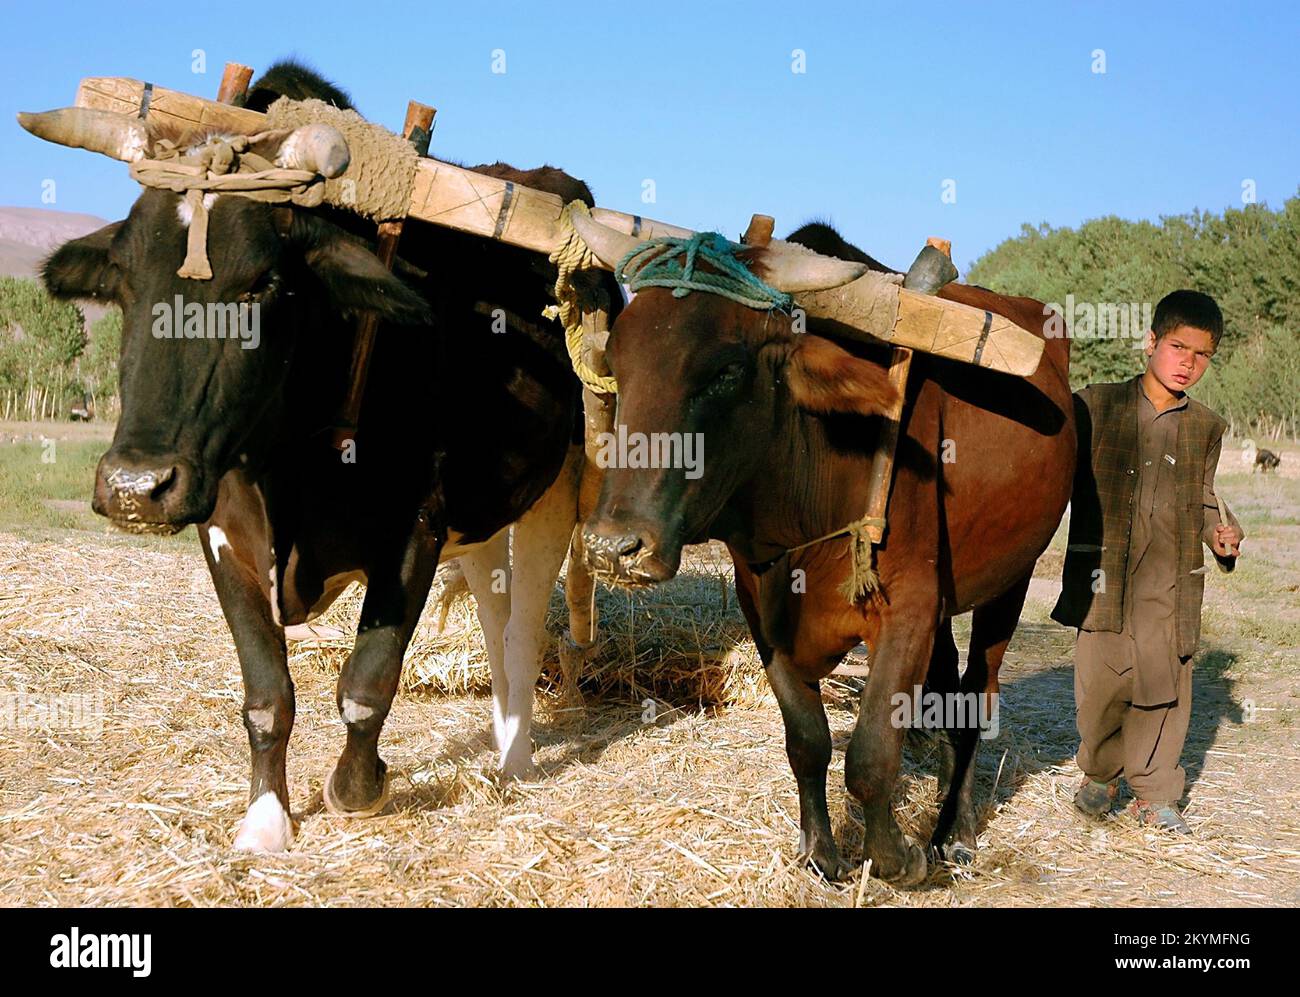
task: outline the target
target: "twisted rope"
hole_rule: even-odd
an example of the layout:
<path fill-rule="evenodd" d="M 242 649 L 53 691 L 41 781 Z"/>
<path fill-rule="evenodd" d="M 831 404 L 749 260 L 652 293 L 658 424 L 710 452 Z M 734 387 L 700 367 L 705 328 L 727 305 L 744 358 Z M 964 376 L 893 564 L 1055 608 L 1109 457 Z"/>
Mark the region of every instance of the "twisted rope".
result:
<path fill-rule="evenodd" d="M 736 255 L 743 247 L 716 233 L 704 232 L 685 238 L 663 237 L 642 243 L 620 260 L 614 275 L 634 292 L 646 287 L 671 288 L 675 297 L 682 297 L 694 290 L 716 294 L 755 309 L 790 311 L 793 298 L 757 278 Z M 582 308 L 571 276 L 577 271 L 597 266 L 594 256 L 570 222 L 573 211 L 591 217 L 588 207 L 582 201 L 574 201 L 564 207 L 559 220 L 562 240 L 548 258 L 559 269 L 554 291 L 557 304 L 544 309 L 544 316 L 559 319 L 564 327 L 566 345 L 574 371 L 585 386 L 598 393 L 617 393 L 617 379 L 594 371 L 582 358 L 583 337 Z M 712 271 L 696 268 L 701 260 L 713 267 Z"/>
<path fill-rule="evenodd" d="M 714 232 L 701 232 L 687 238 L 663 237 L 642 243 L 623 257 L 615 271 L 617 279 L 628 284 L 633 292 L 648 287 L 671 288 L 674 297 L 682 298 L 694 290 L 719 295 L 754 309 L 789 311 L 793 302 L 792 296 L 769 285 L 753 274 L 737 254 L 743 247 Z M 696 265 L 703 260 L 717 272 L 698 270 Z"/>
<path fill-rule="evenodd" d="M 174 143 L 166 139 L 155 144 L 153 157 L 130 163 L 130 176 L 142 185 L 183 194 L 191 213 L 185 260 L 177 273 L 179 277 L 203 280 L 212 279 L 212 273 L 207 253 L 208 211 L 204 203 L 205 193 L 227 193 L 269 203 L 292 203 L 305 207 L 317 207 L 324 198 L 324 178 L 311 171 L 282 168 L 248 149 L 270 132 L 247 136 L 213 136 L 203 146 L 184 152 Z"/>
<path fill-rule="evenodd" d="M 559 220 L 563 240 L 547 258 L 558 267 L 558 277 L 553 291 L 557 304 L 543 309 L 543 315 L 548 318 L 558 318 L 564 327 L 566 347 L 573 369 L 583 384 L 596 393 L 608 394 L 617 393 L 617 380 L 612 376 L 602 375 L 590 367 L 582 358 L 583 337 L 582 310 L 578 292 L 571 280 L 574 271 L 596 267 L 595 257 L 572 225 L 571 214 L 576 212 L 589 217 L 591 213 L 585 203 L 576 199 L 565 206 Z"/>
<path fill-rule="evenodd" d="M 883 529 L 886 524 L 885 519 L 868 514 L 840 529 L 787 549 L 786 554 L 794 553 L 843 536 L 849 539 L 850 575 L 840 587 L 841 594 L 851 603 L 855 603 L 867 596 L 881 591 L 880 580 L 874 566 L 874 549 L 868 527 L 875 526 Z"/>

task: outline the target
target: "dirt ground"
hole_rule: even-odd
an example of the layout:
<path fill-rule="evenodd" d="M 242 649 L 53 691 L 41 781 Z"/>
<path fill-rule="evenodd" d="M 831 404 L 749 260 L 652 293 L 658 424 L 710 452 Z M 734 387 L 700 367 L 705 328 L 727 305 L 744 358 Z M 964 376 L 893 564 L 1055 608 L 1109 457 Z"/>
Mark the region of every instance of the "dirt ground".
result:
<path fill-rule="evenodd" d="M 1077 818 L 1070 801 L 1076 780 L 1070 633 L 1047 619 L 1059 575 L 1063 535 L 1045 555 L 1004 671 L 999 736 L 982 747 L 979 764 L 980 852 L 971 868 L 937 868 L 920 888 L 899 891 L 871 879 L 831 885 L 795 863 L 798 806 L 777 708 L 764 689 L 733 603 L 690 574 L 612 616 L 596 658 L 616 658 L 635 643 L 630 632 L 666 605 L 696 600 L 710 639 L 755 676 L 754 694 L 712 707 L 672 689 L 655 689 L 654 717 L 644 704 L 650 684 L 588 686 L 585 710 L 569 708 L 551 690 L 539 691 L 538 780 L 502 790 L 491 777 L 488 699 L 480 693 L 401 692 L 385 731 L 381 749 L 395 774 L 392 804 L 379 818 L 349 823 L 322 810 L 319 790 L 343 743 L 332 691 L 338 656 L 293 649 L 298 713 L 288 764 L 298 842 L 285 856 L 249 857 L 229 848 L 247 799 L 247 743 L 239 713 L 242 691 L 234 649 L 194 541 L 137 546 L 132 539 L 74 529 L 0 534 L 0 898 L 9 905 L 809 905 L 813 906 L 1294 905 L 1300 901 L 1300 480 L 1300 451 L 1291 448 L 1279 476 L 1249 475 L 1233 451 L 1224 456 L 1219 485 L 1250 534 L 1238 572 L 1209 577 L 1191 731 L 1187 746 L 1189 840 L 1139 829 L 1123 814 L 1092 824 Z M 843 750 L 857 713 L 853 678 L 825 686 L 836 746 L 829 783 L 831 812 L 842 847 L 860 859 L 860 825 L 843 787 Z M 924 837 L 936 816 L 934 761 L 925 748 L 910 749 L 896 799 L 905 831 Z M 653 637 L 660 660 L 704 658 L 687 640 Z"/>

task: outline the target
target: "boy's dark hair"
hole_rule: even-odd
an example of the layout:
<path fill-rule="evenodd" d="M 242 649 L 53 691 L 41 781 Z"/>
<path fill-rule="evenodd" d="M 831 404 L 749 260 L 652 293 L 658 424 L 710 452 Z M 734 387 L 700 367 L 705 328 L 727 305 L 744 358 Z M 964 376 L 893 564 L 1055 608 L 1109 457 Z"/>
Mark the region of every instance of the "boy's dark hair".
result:
<path fill-rule="evenodd" d="M 1181 326 L 1188 326 L 1208 332 L 1216 350 L 1223 332 L 1223 317 L 1220 309 L 1212 297 L 1201 292 L 1186 289 L 1173 291 L 1160 300 L 1156 307 L 1152 324 L 1154 336 L 1157 341 L 1168 333 Z"/>

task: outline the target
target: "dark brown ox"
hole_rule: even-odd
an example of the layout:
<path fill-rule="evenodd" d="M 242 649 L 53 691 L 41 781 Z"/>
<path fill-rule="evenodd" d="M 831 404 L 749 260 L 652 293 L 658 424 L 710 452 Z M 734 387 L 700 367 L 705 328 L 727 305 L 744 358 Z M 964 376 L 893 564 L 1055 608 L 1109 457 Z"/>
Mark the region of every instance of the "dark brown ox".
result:
<path fill-rule="evenodd" d="M 562 328 L 539 318 L 557 274 L 543 257 L 485 239 L 431 227 L 409 226 L 401 247 L 413 288 L 386 269 L 365 244 L 374 226 L 338 209 L 274 205 L 222 193 L 211 205 L 207 243 L 211 280 L 180 278 L 191 217 L 176 193 L 149 188 L 136 201 L 126 219 L 60 247 L 43 266 L 45 286 L 58 297 L 93 297 L 122 307 L 121 419 L 96 475 L 93 508 L 125 529 L 169 533 L 194 523 L 238 653 L 245 689 L 243 713 L 251 751 L 250 804 L 233 846 L 258 851 L 287 849 L 293 840 L 285 759 L 296 710 L 284 631 L 323 612 L 354 578 L 368 584 L 354 645 L 337 682 L 337 705 L 346 730 L 345 747 L 322 789 L 326 807 L 344 816 L 369 816 L 388 798 L 388 770 L 377 749 L 410 641 L 441 556 L 459 556 L 477 600 L 493 675 L 493 728 L 503 776 L 521 775 L 531 767 L 531 714 L 549 597 L 577 517 L 580 387 L 563 347 Z M 158 314 L 176 300 L 198 307 L 247 304 L 260 323 L 258 339 L 159 337 Z M 346 395 L 358 313 L 375 313 L 382 319 L 355 439 L 340 454 L 329 439 Z M 75 109 L 23 117 L 29 129 L 67 144 L 110 152 L 122 124 Z M 248 106 L 260 108 L 282 93 L 347 103 L 344 94 L 300 66 L 280 63 L 255 85 Z M 587 186 L 551 167 L 522 172 L 498 163 L 478 170 L 592 205 Z M 280 164 L 288 138 L 277 133 L 256 150 Z M 129 118 L 128 138 L 149 149 L 159 136 Z M 617 309 L 619 290 L 606 274 L 605 295 Z M 513 529 L 514 565 L 506 557 Z"/>
<path fill-rule="evenodd" d="M 886 349 L 839 338 L 827 324 L 810 319 L 807 333 L 793 332 L 791 318 L 695 291 L 682 299 L 655 287 L 639 292 L 612 329 L 608 358 L 619 383 L 618 420 L 631 433 L 699 433 L 705 440 L 703 474 L 688 480 L 681 470 L 610 468 L 584 538 L 594 570 L 626 585 L 660 582 L 678 571 L 683 545 L 712 537 L 725 541 L 733 557 L 738 597 L 780 706 L 800 798 L 802 854 L 826 875 L 838 878 L 847 870 L 831 833 L 824 784 L 833 746 L 818 686 L 852 647 L 866 641 L 872 662 L 846 759 L 846 785 L 863 807 L 865 858 L 883 879 L 914 884 L 927 874 L 927 852 L 901 833 L 890 808 L 907 723 L 899 718 L 928 674 L 927 693 L 961 694 L 968 703 L 998 692 L 998 669 L 1018 620 L 1034 565 L 1055 531 L 1069 498 L 1075 459 L 1075 436 L 1068 376 L 1068 340 L 1050 338 L 1038 372 L 1023 380 L 919 353 L 914 358 L 903 415 L 886 533 L 875 558 L 881 588 L 872 598 L 852 604 L 841 591 L 852 566 L 844 536 L 794 550 L 863 516 L 870 469 L 884 410 L 894 395 L 885 375 Z M 971 861 L 977 841 L 971 794 L 979 727 L 970 722 L 946 729 L 946 795 L 931 845 L 949 860 Z M 1040 302 L 953 283 L 940 291 L 945 298 L 997 313 L 1040 335 L 1048 312 Z M 824 226 L 810 226 L 792 238 L 824 253 L 880 267 Z M 632 247 L 627 238 L 587 225 L 582 234 L 607 263 Z M 968 669 L 960 676 L 950 619 L 974 610 Z M 784 289 L 766 250 L 745 253 L 752 270 Z"/>

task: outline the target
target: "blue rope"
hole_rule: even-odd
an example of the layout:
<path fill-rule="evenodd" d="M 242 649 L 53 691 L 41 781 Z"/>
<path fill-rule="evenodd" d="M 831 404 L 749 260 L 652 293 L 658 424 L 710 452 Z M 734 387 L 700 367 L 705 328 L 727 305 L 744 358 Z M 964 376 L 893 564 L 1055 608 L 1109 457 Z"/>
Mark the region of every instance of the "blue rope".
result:
<path fill-rule="evenodd" d="M 662 237 L 640 244 L 620 260 L 615 272 L 616 278 L 634 292 L 646 287 L 672 288 L 674 297 L 684 297 L 692 291 L 702 291 L 722 296 L 755 309 L 789 311 L 793 303 L 792 296 L 769 285 L 753 274 L 736 255 L 743 247 L 714 232 L 701 232 L 687 238 Z M 700 260 L 710 265 L 714 271 L 696 270 Z"/>

